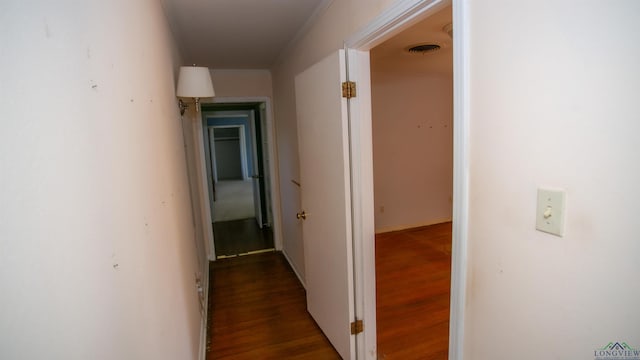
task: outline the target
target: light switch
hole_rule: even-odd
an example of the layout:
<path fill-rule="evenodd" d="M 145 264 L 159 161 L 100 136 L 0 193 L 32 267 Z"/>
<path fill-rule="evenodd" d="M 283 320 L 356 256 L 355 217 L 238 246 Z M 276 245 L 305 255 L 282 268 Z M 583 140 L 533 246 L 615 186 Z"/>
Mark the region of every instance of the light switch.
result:
<path fill-rule="evenodd" d="M 565 205 L 566 197 L 565 192 L 561 190 L 538 189 L 536 220 L 536 229 L 541 231 L 560 236 L 563 236 L 564 232 Z"/>

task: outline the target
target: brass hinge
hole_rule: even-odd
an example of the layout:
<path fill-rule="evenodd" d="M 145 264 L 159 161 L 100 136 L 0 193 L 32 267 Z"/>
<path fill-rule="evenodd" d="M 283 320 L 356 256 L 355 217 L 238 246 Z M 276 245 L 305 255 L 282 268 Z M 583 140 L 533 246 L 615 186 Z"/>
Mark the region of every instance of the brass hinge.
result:
<path fill-rule="evenodd" d="M 356 321 L 350 323 L 351 333 L 353 335 L 355 335 L 363 332 L 363 321 L 361 320 L 356 320 Z"/>
<path fill-rule="evenodd" d="M 350 99 L 356 96 L 356 83 L 352 81 L 345 81 L 347 82 L 342 82 L 342 97 L 349 99 Z"/>

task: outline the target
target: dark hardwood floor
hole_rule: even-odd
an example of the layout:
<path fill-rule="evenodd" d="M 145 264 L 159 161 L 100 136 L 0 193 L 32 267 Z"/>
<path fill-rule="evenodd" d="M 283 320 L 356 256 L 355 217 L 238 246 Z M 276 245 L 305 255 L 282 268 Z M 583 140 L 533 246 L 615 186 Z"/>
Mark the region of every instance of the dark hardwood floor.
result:
<path fill-rule="evenodd" d="M 449 304 L 450 286 L 451 246 L 451 223 L 444 223 L 430 226 L 376 235 L 377 322 L 377 336 L 378 358 L 387 360 L 400 359 L 447 359 L 448 353 Z"/>
<path fill-rule="evenodd" d="M 218 260 L 210 264 L 210 278 L 207 359 L 341 359 L 306 310 L 305 291 L 282 254 L 278 251 Z M 446 359 L 448 352 L 448 335 L 451 251 L 451 223 L 376 235 L 377 319 L 378 359 Z"/>
<path fill-rule="evenodd" d="M 274 243 L 272 229 L 267 227 L 259 228 L 255 218 L 227 221 L 213 223 L 213 226 L 216 257 L 221 258 L 239 255 L 245 255 L 257 251 L 274 249 Z"/>
<path fill-rule="evenodd" d="M 304 289 L 282 254 L 278 252 L 272 252 L 218 260 L 210 264 L 210 274 L 207 359 L 341 359 L 306 310 L 306 299 Z"/>

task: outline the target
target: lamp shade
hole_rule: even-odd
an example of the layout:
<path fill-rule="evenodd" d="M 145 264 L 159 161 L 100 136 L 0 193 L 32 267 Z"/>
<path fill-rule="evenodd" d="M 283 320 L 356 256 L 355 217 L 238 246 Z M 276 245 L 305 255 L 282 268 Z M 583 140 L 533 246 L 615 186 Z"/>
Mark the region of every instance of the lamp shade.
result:
<path fill-rule="evenodd" d="M 215 95 L 210 75 L 209 69 L 207 67 L 183 66 L 180 68 L 177 88 L 176 95 L 180 97 L 199 98 L 212 97 Z"/>

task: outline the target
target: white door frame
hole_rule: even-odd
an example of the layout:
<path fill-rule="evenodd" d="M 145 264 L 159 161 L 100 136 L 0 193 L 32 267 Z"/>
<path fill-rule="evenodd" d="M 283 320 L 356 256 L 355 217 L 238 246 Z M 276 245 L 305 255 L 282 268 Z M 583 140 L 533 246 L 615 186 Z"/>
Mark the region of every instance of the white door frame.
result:
<path fill-rule="evenodd" d="M 204 153 L 203 126 L 201 117 L 199 117 L 194 125 L 196 136 L 196 146 L 200 154 L 200 162 L 201 186 L 200 190 L 203 203 L 202 208 L 203 214 L 203 218 L 209 218 L 205 224 L 208 236 L 209 254 L 209 261 L 216 261 L 213 230 L 211 223 L 211 206 L 207 181 L 206 158 Z M 273 118 L 273 110 L 270 97 L 216 97 L 210 102 L 204 102 L 201 104 L 214 103 L 264 103 L 266 107 L 266 119 L 267 129 L 265 130 L 267 135 L 269 159 L 277 159 L 275 144 L 275 128 Z M 270 161 L 269 166 L 269 171 L 271 178 L 269 191 L 272 199 L 271 205 L 273 218 L 272 227 L 275 249 L 281 251 L 282 247 L 281 206 L 280 197 L 279 178 L 276 161 Z"/>
<path fill-rule="evenodd" d="M 357 83 L 358 95 L 350 101 L 350 135 L 353 217 L 354 264 L 356 281 L 356 317 L 364 319 L 364 335 L 357 337 L 357 352 L 367 359 L 375 359 L 377 355 L 376 335 L 375 246 L 372 133 L 371 126 L 371 95 L 369 50 L 387 39 L 434 13 L 446 5 L 451 4 L 451 0 L 407 0 L 398 1 L 360 31 L 354 34 L 346 40 L 348 79 Z M 454 94 L 454 141 L 453 228 L 449 350 L 449 359 L 461 360 L 463 356 L 464 312 L 467 266 L 468 195 L 469 153 L 469 63 L 468 58 L 469 48 L 467 0 L 453 0 Z"/>

